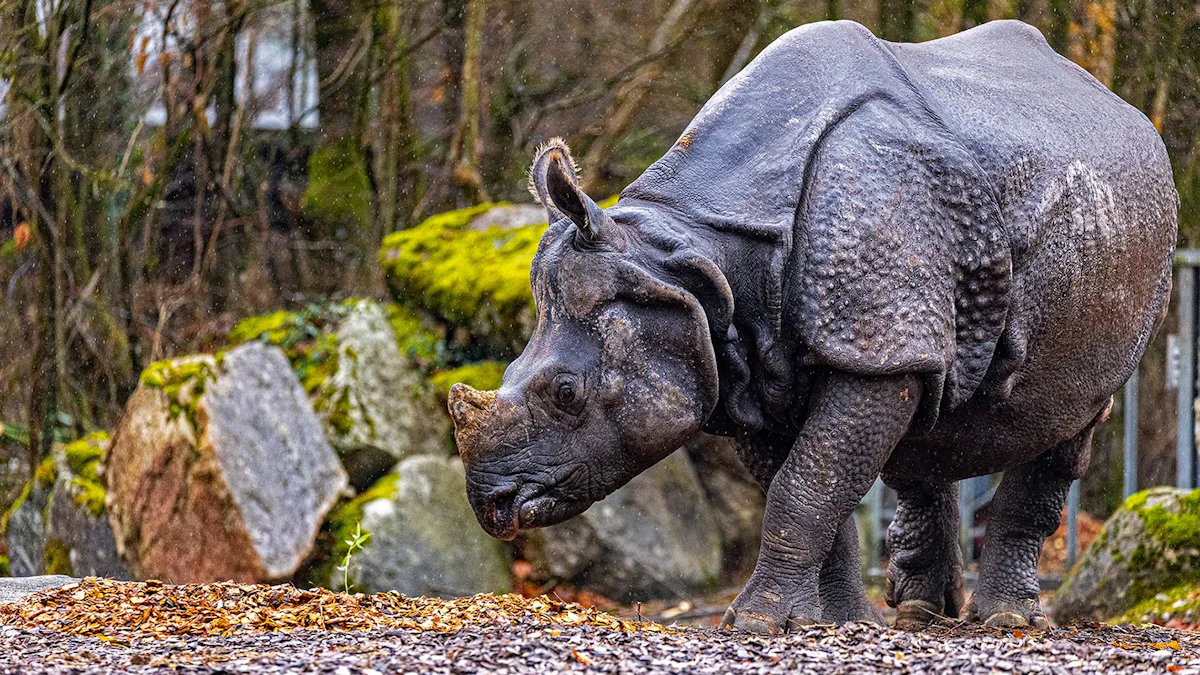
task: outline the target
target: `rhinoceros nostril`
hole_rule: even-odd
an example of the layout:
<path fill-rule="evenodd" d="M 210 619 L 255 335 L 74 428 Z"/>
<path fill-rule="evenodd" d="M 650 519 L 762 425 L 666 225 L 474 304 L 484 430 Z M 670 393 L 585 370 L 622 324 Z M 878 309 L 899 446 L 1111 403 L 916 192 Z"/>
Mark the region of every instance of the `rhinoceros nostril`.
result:
<path fill-rule="evenodd" d="M 492 506 L 487 516 L 490 521 L 489 533 L 501 539 L 509 540 L 515 536 L 518 525 L 518 510 L 520 505 L 516 503 L 517 493 L 519 486 L 515 484 L 507 484 L 487 494 L 486 503 Z"/>

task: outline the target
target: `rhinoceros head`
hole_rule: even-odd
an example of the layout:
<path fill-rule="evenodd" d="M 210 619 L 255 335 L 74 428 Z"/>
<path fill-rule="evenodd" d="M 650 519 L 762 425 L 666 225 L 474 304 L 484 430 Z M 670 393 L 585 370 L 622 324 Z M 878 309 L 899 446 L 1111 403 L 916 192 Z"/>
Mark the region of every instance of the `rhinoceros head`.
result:
<path fill-rule="evenodd" d="M 620 206 L 604 211 L 578 187 L 573 164 L 565 144 L 552 142 L 540 151 L 531 171 L 531 186 L 548 211 L 550 223 L 532 265 L 531 276 L 538 320 L 523 354 L 507 367 L 500 390 L 482 392 L 460 383 L 451 388 L 449 400 L 459 451 L 466 467 L 468 495 L 481 526 L 494 537 L 511 540 L 520 529 L 550 525 L 573 517 L 673 451 L 706 422 L 718 399 L 717 371 L 710 333 L 710 320 L 694 293 L 687 291 L 667 269 L 673 265 L 646 225 L 647 209 Z"/>

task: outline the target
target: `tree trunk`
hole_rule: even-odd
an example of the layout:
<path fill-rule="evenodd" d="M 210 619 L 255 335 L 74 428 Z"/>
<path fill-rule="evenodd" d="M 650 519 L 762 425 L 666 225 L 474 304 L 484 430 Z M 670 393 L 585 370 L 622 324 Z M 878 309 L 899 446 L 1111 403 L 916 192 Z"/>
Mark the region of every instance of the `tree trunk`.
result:
<path fill-rule="evenodd" d="M 378 193 L 374 242 L 378 242 L 383 235 L 404 226 L 404 222 L 415 207 L 419 185 L 420 171 L 416 164 L 418 154 L 416 133 L 411 120 L 409 85 L 409 58 L 403 54 L 407 47 L 405 19 L 405 9 L 395 6 L 386 6 L 377 10 L 376 20 L 381 38 L 381 76 L 379 99 L 379 117 L 381 132 L 375 139 L 377 164 L 375 173 L 378 178 Z"/>
<path fill-rule="evenodd" d="M 480 170 L 482 147 L 480 135 L 483 89 L 482 60 L 483 35 L 486 15 L 486 0 L 468 0 L 466 5 L 459 110 L 458 120 L 451 143 L 450 161 L 455 182 L 470 195 L 475 202 L 491 201 Z"/>
<path fill-rule="evenodd" d="M 603 179 L 612 149 L 633 120 L 653 85 L 664 69 L 663 58 L 659 56 L 642 65 L 628 82 L 619 89 L 616 95 L 601 117 L 601 129 L 588 148 L 583 161 L 583 184 L 586 190 L 596 190 Z M 690 33 L 697 24 L 702 8 L 693 9 L 698 0 L 675 0 L 672 4 L 657 27 L 645 52 L 652 55 L 662 53 L 673 39 Z"/>
<path fill-rule="evenodd" d="M 19 214 L 29 223 L 38 257 L 37 341 L 31 364 L 30 437 L 30 466 L 35 468 L 43 457 L 49 456 L 58 415 L 60 344 L 59 326 L 60 296 L 58 267 L 61 259 L 54 201 L 56 156 L 53 151 L 53 139 L 48 136 L 56 127 L 57 74 L 53 66 L 58 44 L 58 21 L 46 20 L 47 35 L 41 38 L 34 1 L 10 3 L 0 16 L 0 37 L 7 46 L 3 49 L 13 61 L 24 64 L 21 81 L 12 81 L 7 115 L 11 121 L 11 137 L 17 174 L 13 179 Z"/>
<path fill-rule="evenodd" d="M 988 19 L 988 0 L 963 0 L 962 5 L 962 15 L 959 30 L 965 30 L 985 23 Z"/>
<path fill-rule="evenodd" d="M 325 292 L 346 288 L 347 284 L 368 281 L 376 262 L 370 244 L 375 203 L 363 134 L 368 107 L 366 72 L 368 68 L 372 37 L 371 14 L 360 0 L 312 0 L 311 8 L 315 28 L 314 37 L 319 85 L 318 108 L 320 139 L 309 158 L 308 184 L 303 204 L 306 235 L 324 246 L 316 262 L 320 268 L 343 271 L 341 275 L 327 275 L 311 290 Z"/>
<path fill-rule="evenodd" d="M 916 32 L 918 8 L 915 0 L 878 0 L 878 36 L 886 40 L 900 42 L 913 42 L 916 38 Z"/>

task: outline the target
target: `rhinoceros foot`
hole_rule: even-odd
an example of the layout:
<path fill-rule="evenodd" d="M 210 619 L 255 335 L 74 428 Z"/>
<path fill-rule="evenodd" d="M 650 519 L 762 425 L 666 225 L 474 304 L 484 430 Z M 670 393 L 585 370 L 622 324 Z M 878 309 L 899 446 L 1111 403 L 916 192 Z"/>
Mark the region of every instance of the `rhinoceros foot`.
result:
<path fill-rule="evenodd" d="M 722 621 L 722 628 L 738 630 L 765 635 L 781 635 L 802 626 L 816 624 L 821 615 L 819 607 L 815 601 L 803 597 L 802 593 L 790 592 L 773 579 L 764 578 L 756 571 L 726 612 Z"/>
<path fill-rule="evenodd" d="M 1025 600 L 1009 601 L 987 597 L 979 597 L 976 593 L 967 608 L 967 621 L 997 628 L 1047 628 L 1049 624 L 1038 602 Z"/>

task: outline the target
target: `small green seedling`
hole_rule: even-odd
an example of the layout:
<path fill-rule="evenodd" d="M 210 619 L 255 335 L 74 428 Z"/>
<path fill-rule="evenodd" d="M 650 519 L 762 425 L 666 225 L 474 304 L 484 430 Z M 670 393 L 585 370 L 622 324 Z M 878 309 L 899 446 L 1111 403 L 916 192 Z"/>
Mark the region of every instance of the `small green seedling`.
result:
<path fill-rule="evenodd" d="M 354 553 L 362 549 L 363 545 L 368 541 L 371 535 L 361 531 L 361 523 L 357 523 L 355 531 L 351 539 L 344 540 L 348 547 L 341 565 L 337 566 L 337 570 L 343 572 L 344 592 L 349 593 L 349 567 Z"/>

